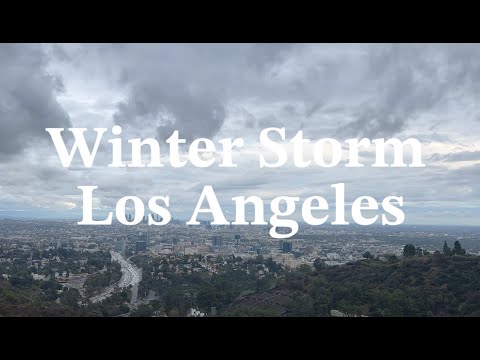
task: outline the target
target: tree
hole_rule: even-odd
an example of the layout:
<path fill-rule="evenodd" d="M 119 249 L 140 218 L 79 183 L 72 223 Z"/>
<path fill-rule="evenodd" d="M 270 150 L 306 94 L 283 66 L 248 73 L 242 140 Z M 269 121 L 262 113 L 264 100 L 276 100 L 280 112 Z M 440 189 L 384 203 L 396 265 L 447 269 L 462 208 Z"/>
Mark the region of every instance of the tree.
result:
<path fill-rule="evenodd" d="M 297 271 L 305 276 L 311 275 L 312 271 L 311 267 L 307 264 L 302 264 L 298 267 Z"/>
<path fill-rule="evenodd" d="M 288 309 L 292 316 L 301 317 L 307 317 L 315 315 L 315 310 L 313 300 L 310 296 L 300 293 L 295 293 L 293 297 L 292 302 L 288 305 Z"/>
<path fill-rule="evenodd" d="M 330 308 L 331 303 L 333 299 L 333 295 L 331 290 L 329 287 L 328 281 L 324 275 L 318 275 L 315 280 L 312 289 L 308 294 L 312 297 L 314 304 L 314 308 L 316 315 L 324 316 L 328 316 Z"/>
<path fill-rule="evenodd" d="M 270 278 L 264 277 L 260 279 L 257 279 L 256 282 L 256 292 L 260 292 L 268 290 L 271 284 Z"/>
<path fill-rule="evenodd" d="M 463 250 L 458 240 L 454 242 L 454 247 L 452 251 L 452 255 L 465 255 L 466 251 L 464 248 Z"/>
<path fill-rule="evenodd" d="M 180 291 L 176 289 L 172 288 L 171 288 L 166 291 L 166 292 L 163 297 L 164 307 L 165 305 L 165 311 L 168 313 L 175 308 L 177 308 L 180 312 L 180 306 L 181 308 L 184 302 L 184 298 Z"/>
<path fill-rule="evenodd" d="M 133 311 L 132 312 L 130 316 L 133 317 L 152 317 L 154 313 L 154 309 L 150 306 L 147 304 L 142 304 L 138 306 L 138 308 Z"/>
<path fill-rule="evenodd" d="M 368 251 L 367 250 L 366 252 L 362 254 L 363 258 L 368 259 L 374 259 L 374 255 L 372 254 Z"/>
<path fill-rule="evenodd" d="M 75 308 L 79 306 L 78 304 L 81 300 L 82 299 L 80 294 L 78 290 L 74 288 L 70 288 L 62 292 L 60 299 L 61 303 Z"/>
<path fill-rule="evenodd" d="M 201 286 L 196 296 L 196 301 L 198 306 L 203 309 L 208 309 L 213 306 L 216 306 L 218 301 L 217 295 L 215 289 L 215 288 L 210 285 L 205 285 Z"/>
<path fill-rule="evenodd" d="M 415 255 L 418 256 L 423 256 L 423 250 L 419 247 L 418 246 L 415 250 Z"/>
<path fill-rule="evenodd" d="M 408 244 L 404 246 L 403 252 L 403 256 L 407 257 L 411 257 L 416 255 L 416 249 L 414 245 L 412 244 Z"/>
<path fill-rule="evenodd" d="M 446 241 L 444 243 L 443 250 L 443 254 L 447 256 L 450 256 L 452 254 L 451 251 L 451 250 L 448 245 Z"/>
<path fill-rule="evenodd" d="M 316 271 L 320 271 L 325 268 L 325 264 L 324 263 L 320 258 L 316 258 L 314 261 L 313 265 Z"/>
<path fill-rule="evenodd" d="M 397 256 L 394 254 L 386 254 L 385 256 L 389 262 L 395 262 L 397 260 Z"/>

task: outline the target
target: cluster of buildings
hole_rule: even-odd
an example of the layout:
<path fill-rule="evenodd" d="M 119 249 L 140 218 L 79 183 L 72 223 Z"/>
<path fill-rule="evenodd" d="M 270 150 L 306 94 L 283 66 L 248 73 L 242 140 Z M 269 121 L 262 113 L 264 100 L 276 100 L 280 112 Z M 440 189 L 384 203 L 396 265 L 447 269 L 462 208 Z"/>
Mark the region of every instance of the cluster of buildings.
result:
<path fill-rule="evenodd" d="M 232 256 L 244 259 L 254 258 L 260 255 L 266 258 L 270 257 L 276 262 L 292 268 L 305 264 L 312 264 L 318 257 L 328 265 L 337 265 L 362 259 L 365 252 L 378 256 L 389 254 L 400 256 L 406 243 L 411 243 L 430 251 L 441 250 L 444 240 L 451 244 L 459 238 L 463 247 L 470 253 L 480 253 L 480 235 L 478 229 L 470 231 L 422 227 L 393 227 L 329 226 L 318 227 L 302 225 L 295 236 L 286 240 L 273 239 L 269 234 L 270 226 L 214 226 L 208 221 L 201 221 L 200 225 L 187 226 L 183 222 L 176 220 L 165 226 L 149 226 L 146 215 L 144 223 L 134 226 L 126 226 L 116 223 L 109 227 L 87 226 L 78 226 L 73 221 L 9 220 L 0 220 L 0 264 L 14 260 L 18 254 L 46 250 L 53 247 L 63 247 L 85 253 L 114 250 L 128 257 L 140 253 L 155 257 L 168 255 L 183 256 L 193 255 Z M 53 260 L 40 257 L 33 266 L 41 267 Z"/>
<path fill-rule="evenodd" d="M 129 254 L 143 253 L 154 257 L 170 255 L 185 256 L 190 255 L 233 256 L 245 259 L 256 257 L 260 255 L 266 258 L 270 257 L 276 262 L 293 269 L 303 264 L 313 264 L 315 259 L 320 258 L 328 265 L 336 265 L 362 259 L 363 254 L 367 251 L 374 255 L 389 254 L 401 255 L 404 243 L 394 244 L 386 242 L 374 234 L 366 234 L 362 232 L 350 231 L 340 232 L 335 229 L 321 230 L 316 227 L 308 227 L 301 229 L 297 235 L 291 239 L 285 240 L 278 240 L 269 236 L 269 226 L 212 226 L 209 221 L 202 221 L 199 226 L 189 226 L 178 224 L 159 227 L 144 226 L 138 225 L 133 233 L 117 236 L 113 241 L 113 249 L 119 252 Z"/>

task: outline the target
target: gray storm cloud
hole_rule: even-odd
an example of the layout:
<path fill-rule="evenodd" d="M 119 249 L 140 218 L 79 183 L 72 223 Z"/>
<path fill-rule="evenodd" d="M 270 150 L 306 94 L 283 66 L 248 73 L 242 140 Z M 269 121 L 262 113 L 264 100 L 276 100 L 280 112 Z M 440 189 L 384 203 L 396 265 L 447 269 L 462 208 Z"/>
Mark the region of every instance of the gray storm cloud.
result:
<path fill-rule="evenodd" d="M 350 120 L 336 123 L 337 136 L 392 136 L 407 129 L 409 125 L 439 106 L 447 106 L 454 96 L 470 95 L 478 89 L 480 67 L 475 61 L 480 53 L 479 47 L 474 45 L 420 44 L 382 44 L 351 46 L 343 45 L 326 52 L 323 45 L 295 44 L 243 44 L 235 45 L 205 44 L 201 45 L 160 45 L 148 48 L 124 46 L 117 49 L 125 59 L 121 64 L 123 81 L 129 88 L 128 98 L 119 104 L 114 119 L 119 124 L 156 125 L 161 139 L 175 129 L 185 132 L 187 139 L 202 136 L 213 136 L 220 130 L 229 114 L 228 105 L 235 102 L 251 99 L 272 103 L 283 102 L 283 110 L 272 110 L 270 114 L 257 114 L 249 108 L 245 108 L 247 116 L 244 120 L 246 128 L 261 127 L 268 123 L 286 127 L 299 122 L 302 129 L 304 123 L 306 128 L 318 126 L 320 117 L 328 111 L 330 105 L 339 107 Z M 140 60 L 127 54 L 135 50 L 149 55 Z"/>
<path fill-rule="evenodd" d="M 275 63 L 282 61 L 295 45 L 287 44 L 273 44 L 267 45 L 253 44 L 223 45 L 217 44 L 184 46 L 180 45 L 163 44 L 153 47 L 134 45 L 129 46 L 130 51 L 134 47 L 139 53 L 149 53 L 138 62 L 136 57 L 126 59 L 120 62 L 122 84 L 128 87 L 128 98 L 119 103 L 113 120 L 119 125 L 142 126 L 156 126 L 158 138 L 163 139 L 169 137 L 174 130 L 179 130 L 180 134 L 189 141 L 198 137 L 212 137 L 221 129 L 227 115 L 227 107 L 230 100 L 243 92 L 251 91 L 256 87 L 248 87 L 248 83 L 257 81 L 270 72 Z M 125 52 L 125 47 L 120 47 L 112 51 Z M 256 96 L 254 91 L 250 96 Z"/>
<path fill-rule="evenodd" d="M 357 136 L 390 136 L 405 130 L 409 123 L 416 120 L 419 116 L 433 110 L 439 105 L 446 105 L 453 96 L 464 95 L 472 95 L 474 91 L 478 90 L 478 79 L 480 75 L 480 67 L 477 60 L 480 53 L 478 46 L 470 44 L 449 45 L 441 44 L 394 44 L 390 45 L 372 45 L 369 51 L 364 83 L 374 82 L 374 96 L 353 113 L 353 120 L 339 129 L 339 133 L 346 133 Z"/>
<path fill-rule="evenodd" d="M 121 102 L 118 106 L 118 110 L 114 115 L 115 123 L 119 125 L 128 125 L 141 126 L 149 123 L 157 125 L 157 137 L 162 140 L 166 139 L 176 130 L 180 131 L 181 136 L 189 141 L 199 137 L 209 137 L 217 133 L 225 120 L 225 108 L 221 101 L 214 96 L 204 93 L 193 93 L 182 87 L 177 86 L 164 89 L 160 83 L 135 85 L 129 98 L 126 102 Z"/>
<path fill-rule="evenodd" d="M 62 90 L 62 83 L 59 77 L 47 73 L 46 68 L 48 60 L 40 45 L 20 44 L 0 44 L 0 156 L 4 157 L 21 152 L 29 143 L 32 138 L 46 136 L 45 127 L 64 127 L 69 126 L 69 116 L 56 100 L 56 94 Z"/>

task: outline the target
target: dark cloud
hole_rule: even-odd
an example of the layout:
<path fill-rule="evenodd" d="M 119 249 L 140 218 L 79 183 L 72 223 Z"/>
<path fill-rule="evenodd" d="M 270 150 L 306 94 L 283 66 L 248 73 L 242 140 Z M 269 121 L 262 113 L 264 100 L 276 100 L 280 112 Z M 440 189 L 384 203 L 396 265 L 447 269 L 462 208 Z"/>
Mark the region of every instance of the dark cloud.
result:
<path fill-rule="evenodd" d="M 385 136 L 392 135 L 406 129 L 408 125 L 420 116 L 433 110 L 440 104 L 446 105 L 455 96 L 469 94 L 478 89 L 478 80 L 480 76 L 480 67 L 477 60 L 480 55 L 479 47 L 473 44 L 452 45 L 436 44 L 394 44 L 369 46 L 367 70 L 364 80 L 366 84 L 371 84 L 374 89 L 374 96 L 363 105 L 355 111 L 353 120 L 339 130 L 343 132 L 361 136 Z M 440 126 L 438 121 L 433 128 Z"/>
<path fill-rule="evenodd" d="M 120 125 L 133 125 L 142 126 L 146 121 L 157 125 L 157 134 L 159 139 L 163 140 L 169 137 L 175 130 L 179 131 L 181 137 L 186 138 L 188 142 L 199 137 L 209 137 L 217 133 L 225 120 L 225 107 L 215 96 L 205 93 L 193 93 L 183 88 L 172 88 L 164 89 L 154 84 L 139 84 L 132 89 L 132 94 L 126 102 L 120 103 L 114 117 L 115 122 Z"/>
<path fill-rule="evenodd" d="M 140 128 L 156 128 L 158 138 L 162 140 L 169 137 L 174 130 L 179 130 L 181 136 L 189 141 L 199 137 L 210 137 L 216 134 L 223 125 L 226 113 L 224 95 L 224 90 L 219 82 L 215 80 L 217 72 L 203 57 L 207 56 L 194 48 L 170 47 L 152 47 L 150 57 L 140 59 L 141 64 L 132 59 L 121 65 L 121 82 L 128 87 L 129 94 L 126 100 L 119 103 L 114 118 L 115 123 Z M 176 55 L 179 59 L 170 59 Z M 141 47 L 140 52 L 146 50 Z"/>
<path fill-rule="evenodd" d="M 366 77 L 366 81 L 371 81 L 376 89 L 374 98 L 371 99 L 354 114 L 354 120 L 339 130 L 353 135 L 366 136 L 388 136 L 399 132 L 405 129 L 407 123 L 424 111 L 431 110 L 438 102 L 442 101 L 445 94 L 446 87 L 443 79 L 439 76 L 437 67 L 430 58 L 431 54 L 428 50 L 417 45 L 409 45 L 395 44 L 382 47 L 373 47 L 370 51 Z"/>
<path fill-rule="evenodd" d="M 221 128 L 225 120 L 229 103 L 234 99 L 245 94 L 253 95 L 262 79 L 272 77 L 271 70 L 275 68 L 275 64 L 281 62 L 294 46 L 287 44 L 246 44 L 232 45 L 224 44 L 182 45 L 166 44 L 168 45 L 149 46 L 133 45 L 126 47 L 110 48 L 117 56 L 115 61 L 119 67 L 119 74 L 120 83 L 128 88 L 128 97 L 118 104 L 114 119 L 117 124 L 141 127 L 156 127 L 159 139 L 167 137 L 175 130 L 179 130 L 182 136 L 189 140 L 199 137 L 213 137 Z M 253 126 L 251 119 L 246 126 Z M 137 55 L 126 55 L 132 51 Z"/>
<path fill-rule="evenodd" d="M 45 127 L 69 127 L 69 116 L 59 104 L 56 99 L 56 94 L 62 90 L 62 82 L 59 78 L 48 73 L 46 67 L 48 59 L 40 46 L 24 44 L 0 44 L 0 156 L 4 157 L 20 152 L 29 144 L 32 137 L 40 137 L 48 135 L 45 131 Z"/>

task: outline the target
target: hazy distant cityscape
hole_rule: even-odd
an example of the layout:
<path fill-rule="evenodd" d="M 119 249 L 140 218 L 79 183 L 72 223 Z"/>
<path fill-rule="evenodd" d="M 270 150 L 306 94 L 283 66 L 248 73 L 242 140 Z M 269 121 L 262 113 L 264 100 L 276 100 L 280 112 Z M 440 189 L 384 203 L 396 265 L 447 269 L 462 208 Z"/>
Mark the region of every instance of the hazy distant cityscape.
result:
<path fill-rule="evenodd" d="M 148 287 L 145 283 L 153 279 L 171 284 L 166 271 L 160 266 L 147 274 L 141 266 L 145 259 L 167 265 L 171 276 L 181 276 L 196 273 L 209 277 L 222 272 L 222 266 L 232 261 L 238 266 L 256 261 L 267 261 L 286 272 L 308 267 L 313 270 L 320 260 L 327 268 L 365 260 L 367 256 L 385 262 L 391 256 L 402 257 L 405 244 L 409 243 L 431 253 L 441 251 L 445 242 L 452 245 L 456 241 L 460 241 L 467 254 L 480 255 L 480 229 L 448 226 L 401 226 L 396 228 L 351 226 L 343 228 L 336 226 L 316 227 L 301 225 L 299 233 L 291 239 L 281 240 L 271 238 L 268 234 L 269 226 L 212 226 L 208 220 L 197 226 L 187 226 L 178 220 L 173 220 L 170 225 L 154 227 L 143 224 L 136 226 L 125 226 L 118 223 L 108 227 L 94 226 L 78 226 L 74 221 L 0 219 L 0 275 L 6 282 L 25 277 L 37 283 L 43 282 L 57 285 L 55 294 L 50 297 L 59 304 L 67 304 L 73 300 L 61 294 L 70 294 L 76 303 L 72 306 L 79 308 L 110 301 L 112 297 L 122 295 L 122 308 L 112 313 L 116 316 L 129 316 L 152 302 L 157 305 L 147 316 L 169 316 L 165 309 L 165 295 Z M 193 294 L 190 299 L 191 305 L 185 313 L 177 313 L 173 316 L 215 316 L 223 309 L 199 307 Z M 268 266 L 263 265 L 253 274 L 257 282 L 269 274 Z M 279 271 L 275 274 L 273 288 L 285 274 Z M 106 273 L 110 275 L 106 281 L 101 277 Z"/>

